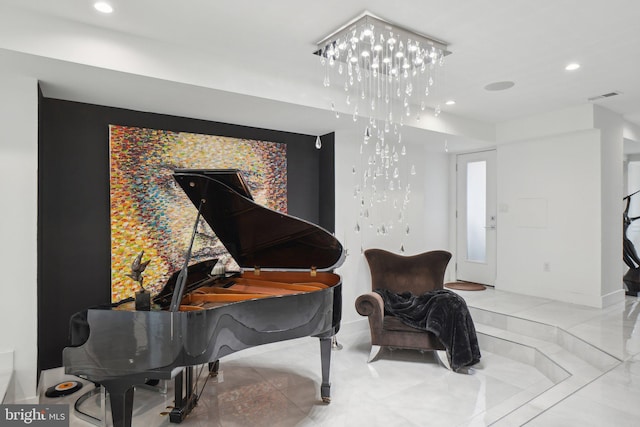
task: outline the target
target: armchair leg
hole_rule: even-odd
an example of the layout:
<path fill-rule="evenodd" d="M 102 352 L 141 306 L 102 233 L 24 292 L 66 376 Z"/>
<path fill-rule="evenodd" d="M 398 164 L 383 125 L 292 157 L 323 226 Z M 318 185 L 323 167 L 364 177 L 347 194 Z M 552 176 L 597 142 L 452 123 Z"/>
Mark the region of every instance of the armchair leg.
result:
<path fill-rule="evenodd" d="M 447 352 L 443 350 L 437 350 L 436 353 L 437 358 L 440 363 L 441 364 L 448 370 L 452 370 L 449 362 Z"/>
<path fill-rule="evenodd" d="M 372 345 L 367 363 L 370 363 L 375 360 L 380 353 L 381 353 L 382 347 L 383 346 Z"/>

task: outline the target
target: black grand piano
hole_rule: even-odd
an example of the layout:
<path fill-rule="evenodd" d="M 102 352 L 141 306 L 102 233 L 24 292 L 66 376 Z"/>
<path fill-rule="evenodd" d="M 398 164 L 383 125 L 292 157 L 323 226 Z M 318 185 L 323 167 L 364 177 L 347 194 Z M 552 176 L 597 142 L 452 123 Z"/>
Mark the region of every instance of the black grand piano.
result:
<path fill-rule="evenodd" d="M 198 216 L 205 219 L 243 271 L 233 273 L 213 274 L 214 260 L 199 262 L 174 274 L 155 298 L 152 311 L 136 311 L 133 303 L 117 304 L 110 308 L 90 309 L 80 315 L 81 322 L 72 321 L 71 346 L 63 349 L 63 363 L 67 374 L 77 375 L 104 386 L 110 397 L 113 426 L 131 427 L 134 387 L 153 379 L 176 379 L 176 402 L 170 418 L 172 422 L 180 422 L 197 403 L 197 396 L 190 391 L 194 366 L 217 363 L 219 358 L 244 349 L 268 343 L 308 336 L 319 337 L 322 380 L 320 392 L 322 400 L 328 403 L 330 399 L 329 375 L 332 337 L 339 331 L 341 316 L 341 277 L 329 271 L 343 263 L 343 247 L 329 232 L 309 222 L 260 206 L 254 202 L 240 172 L 236 170 L 175 170 L 174 178 L 199 210 Z"/>

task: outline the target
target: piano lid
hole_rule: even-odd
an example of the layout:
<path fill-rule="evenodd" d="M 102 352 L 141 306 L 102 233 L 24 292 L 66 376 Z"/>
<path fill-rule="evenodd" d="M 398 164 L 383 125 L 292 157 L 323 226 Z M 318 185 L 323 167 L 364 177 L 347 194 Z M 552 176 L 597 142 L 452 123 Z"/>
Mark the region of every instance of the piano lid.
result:
<path fill-rule="evenodd" d="M 343 261 L 343 248 L 336 238 L 326 230 L 309 222 L 262 206 L 254 202 L 240 171 L 231 169 L 225 170 L 180 169 L 175 171 L 173 176 L 197 208 L 203 200 L 201 211 L 202 216 L 208 223 L 239 266 L 245 268 L 303 269 L 307 270 L 314 267 L 320 270 L 327 270 L 338 267 Z"/>

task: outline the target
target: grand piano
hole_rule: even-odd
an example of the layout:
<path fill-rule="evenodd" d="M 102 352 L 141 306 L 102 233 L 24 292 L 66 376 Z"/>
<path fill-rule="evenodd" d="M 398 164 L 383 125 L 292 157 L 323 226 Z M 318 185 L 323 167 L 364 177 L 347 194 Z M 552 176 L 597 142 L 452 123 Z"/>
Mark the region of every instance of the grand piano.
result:
<path fill-rule="evenodd" d="M 240 172 L 236 170 L 183 170 L 174 171 L 174 178 L 198 209 L 198 220 L 204 218 L 241 268 L 239 272 L 214 274 L 215 260 L 202 261 L 185 267 L 171 277 L 156 297 L 150 311 L 136 311 L 133 303 L 115 304 L 111 307 L 89 309 L 72 318 L 71 345 L 63 350 L 63 363 L 66 373 L 79 376 L 104 386 L 109 394 L 114 427 L 131 427 L 134 387 L 152 380 L 173 378 L 176 382 L 176 402 L 170 418 L 172 422 L 180 422 L 197 403 L 197 397 L 192 391 L 193 366 L 208 364 L 212 366 L 222 357 L 250 347 L 307 336 L 319 337 L 322 379 L 320 394 L 323 402 L 330 402 L 330 380 L 331 338 L 339 331 L 341 316 L 341 277 L 330 271 L 343 263 L 343 247 L 329 232 L 309 222 L 260 206 L 254 202 Z"/>

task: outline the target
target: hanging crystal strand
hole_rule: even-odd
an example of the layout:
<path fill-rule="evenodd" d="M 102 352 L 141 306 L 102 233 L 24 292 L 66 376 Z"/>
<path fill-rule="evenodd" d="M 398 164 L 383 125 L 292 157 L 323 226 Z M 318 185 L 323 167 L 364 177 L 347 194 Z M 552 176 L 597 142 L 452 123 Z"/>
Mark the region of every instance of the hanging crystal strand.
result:
<path fill-rule="evenodd" d="M 431 53 L 432 57 L 432 61 L 430 69 L 429 85 L 431 86 L 430 90 L 432 91 L 435 99 L 440 99 L 443 93 L 441 86 L 441 76 L 440 72 L 441 67 L 440 58 L 441 58 L 440 51 L 433 48 Z M 434 112 L 434 116 L 437 117 L 441 114 L 441 107 L 439 103 L 435 107 Z M 436 80 L 439 84 L 435 85 Z"/>
<path fill-rule="evenodd" d="M 376 158 L 375 148 L 379 141 L 377 137 L 377 132 L 374 131 L 376 127 L 375 119 L 376 99 L 377 101 L 376 86 L 377 76 L 379 76 L 379 69 L 377 73 L 373 65 L 376 61 L 376 54 L 373 50 L 373 43 L 371 43 L 371 38 L 375 37 L 375 32 L 364 36 L 368 38 L 363 41 L 365 50 L 369 44 L 371 46 L 365 56 L 365 68 L 367 71 L 365 77 L 367 81 L 366 88 L 368 91 L 368 96 L 364 102 L 363 108 L 367 109 L 370 119 L 368 123 L 369 137 L 376 140 L 376 144 L 370 144 L 369 150 L 374 160 L 375 165 L 379 164 Z M 373 200 L 375 197 L 377 184 L 377 172 L 373 171 L 372 182 L 376 183 L 371 185 L 369 196 L 369 204 L 373 208 Z M 374 227 L 375 217 L 375 208 L 369 212 L 373 212 L 369 218 L 369 228 Z"/>
<path fill-rule="evenodd" d="M 439 54 L 437 57 L 437 63 L 435 71 L 436 76 L 437 80 L 437 92 L 439 95 L 441 97 L 447 93 L 446 88 L 446 73 L 443 73 L 443 69 L 444 57 L 439 50 Z"/>
<path fill-rule="evenodd" d="M 339 46 L 340 40 L 335 41 L 329 49 L 328 55 L 330 53 L 332 59 L 338 59 L 340 55 L 340 51 Z M 340 84 L 341 78 L 339 77 L 335 77 L 334 61 L 329 65 L 327 65 L 327 69 L 329 68 L 334 69 L 333 77 L 336 84 Z M 339 117 L 339 112 L 336 110 L 334 101 L 332 99 L 331 105 L 331 109 L 334 113 L 337 119 Z M 339 66 L 339 73 L 337 74 L 342 74 L 342 64 L 340 61 Z M 330 80 L 325 82 L 330 84 Z"/>
<path fill-rule="evenodd" d="M 363 53 L 362 44 L 362 29 L 357 29 L 355 36 L 355 50 L 354 54 L 356 59 L 354 71 L 356 75 L 356 82 L 354 90 L 355 105 L 354 112 L 354 122 L 358 120 L 360 112 L 361 110 L 365 115 L 367 111 L 366 105 L 364 109 L 362 100 L 365 86 L 363 80 L 363 68 L 360 64 L 364 64 L 362 53 Z"/>
<path fill-rule="evenodd" d="M 388 42 L 387 44 L 383 38 L 382 42 L 383 44 L 385 63 L 385 76 L 384 80 L 385 86 L 385 114 L 384 118 L 385 122 L 384 130 L 387 134 L 389 130 L 389 117 L 391 114 L 391 101 L 392 83 L 391 72 L 390 72 L 392 64 L 391 53 Z"/>
<path fill-rule="evenodd" d="M 379 63 L 378 78 L 379 94 L 377 94 L 379 102 L 379 110 L 376 114 L 381 114 L 383 118 L 381 119 L 377 134 L 378 141 L 382 144 L 384 143 L 384 131 L 386 120 L 386 115 L 389 107 L 388 90 L 388 82 L 386 77 L 388 73 L 388 47 L 385 42 L 383 34 L 379 34 L 375 40 L 377 41 L 380 48 L 378 52 Z M 386 183 L 382 183 L 382 188 L 386 188 Z M 384 179 L 381 173 L 378 178 Z M 380 161 L 382 165 L 382 158 L 380 155 Z M 379 224 L 376 230 L 380 230 Z M 380 220 L 376 219 L 377 223 Z"/>
<path fill-rule="evenodd" d="M 389 114 L 389 133 L 393 127 L 394 142 L 397 134 L 397 126 L 396 122 L 397 118 L 402 116 L 402 112 L 404 108 L 404 101 L 402 97 L 404 90 L 406 78 L 404 78 L 402 65 L 405 53 L 403 41 L 400 41 L 390 44 L 390 56 L 393 64 L 389 74 L 390 78 L 389 97 L 395 100 L 390 103 Z M 386 185 L 389 191 L 395 191 L 394 179 L 395 175 L 395 167 L 390 172 L 391 159 L 389 146 L 387 143 L 385 153 L 386 157 L 385 161 L 385 165 L 387 169 L 387 180 Z M 386 212 L 386 218 L 384 219 L 387 224 L 386 229 L 387 233 L 391 233 L 393 229 L 392 225 L 396 211 L 391 203 Z M 391 33 L 390 39 L 395 38 Z"/>
<path fill-rule="evenodd" d="M 324 69 L 324 76 L 323 83 L 324 87 L 329 87 L 330 83 L 329 74 L 329 66 L 328 62 L 324 56 L 322 56 L 321 59 L 321 64 L 323 65 Z"/>
<path fill-rule="evenodd" d="M 419 87 L 417 89 L 417 96 L 421 97 L 420 107 L 421 111 L 425 111 L 426 107 L 426 99 L 428 95 L 427 87 L 423 84 L 425 81 L 424 76 L 426 68 L 425 64 L 424 51 L 421 47 L 418 51 L 417 58 L 416 67 L 418 68 L 420 77 L 418 80 Z"/>
<path fill-rule="evenodd" d="M 334 50 L 330 48 L 327 53 L 327 56 L 325 64 L 325 83 L 326 87 L 330 87 L 332 78 L 333 78 L 332 72 L 334 68 L 335 62 L 333 51 Z"/>
<path fill-rule="evenodd" d="M 402 125 L 404 121 L 404 116 L 410 114 L 410 106 L 412 90 L 410 86 L 410 82 L 408 70 L 408 52 L 409 46 L 407 45 L 407 51 L 398 52 L 398 65 L 397 65 L 399 72 L 398 79 L 398 86 L 396 90 L 396 94 L 398 98 L 398 114 L 400 125 L 396 124 L 394 126 L 394 132 L 396 135 L 396 144 L 400 145 L 402 138 Z M 397 222 L 401 225 L 404 219 L 404 214 L 402 208 L 397 217 Z M 404 245 L 401 245 L 400 252 L 404 254 Z M 400 174 L 398 170 L 398 173 L 394 173 L 395 178 L 398 179 Z M 398 184 L 398 192 L 401 192 L 401 186 Z M 401 43 L 398 47 L 404 47 Z M 400 166 L 403 170 L 407 168 Z M 406 150 L 403 145 L 403 150 Z"/>
<path fill-rule="evenodd" d="M 379 101 L 381 96 L 381 92 L 379 84 L 379 80 L 380 72 L 379 74 L 380 61 L 379 52 L 376 48 L 376 32 L 374 27 L 370 40 L 371 44 L 371 56 L 372 54 L 371 73 L 372 85 L 371 102 L 372 116 L 376 117 L 375 116 L 374 111 L 377 105 L 379 108 Z"/>
<path fill-rule="evenodd" d="M 374 74 L 376 95 L 375 98 L 375 105 L 377 105 L 379 111 L 381 107 L 382 92 L 381 81 L 381 76 L 382 74 L 380 69 L 381 63 L 380 65 L 381 60 L 379 51 L 378 50 L 375 58 L 376 66 Z"/>
<path fill-rule="evenodd" d="M 360 234 L 360 244 L 361 250 L 363 245 L 360 221 L 366 220 L 365 215 L 366 210 L 365 203 L 365 195 L 367 183 L 366 174 L 366 167 L 364 161 L 366 154 L 366 145 L 368 142 L 368 138 L 364 137 L 361 143 L 361 153 L 359 161 L 360 165 L 360 174 L 356 174 L 357 179 L 362 180 L 362 184 L 359 188 L 359 198 L 360 202 L 359 206 L 360 214 L 354 229 L 356 233 Z M 357 121 L 358 117 L 358 107 L 360 104 L 360 93 L 362 86 L 361 68 L 359 64 L 361 59 L 360 54 L 360 43 L 356 41 L 354 36 L 350 42 L 352 43 L 353 55 L 355 59 L 352 63 L 352 71 L 355 75 L 355 83 L 351 87 L 351 97 L 355 104 L 353 112 L 353 122 Z"/>

